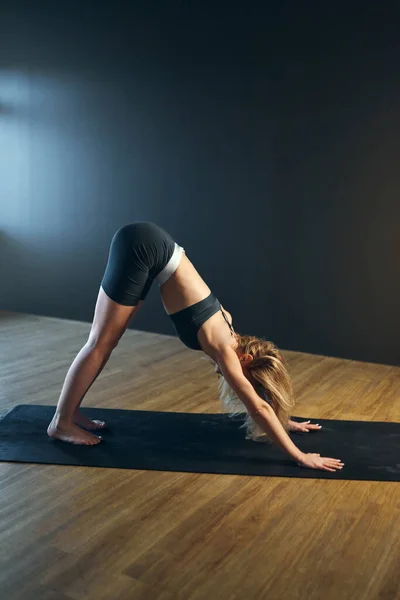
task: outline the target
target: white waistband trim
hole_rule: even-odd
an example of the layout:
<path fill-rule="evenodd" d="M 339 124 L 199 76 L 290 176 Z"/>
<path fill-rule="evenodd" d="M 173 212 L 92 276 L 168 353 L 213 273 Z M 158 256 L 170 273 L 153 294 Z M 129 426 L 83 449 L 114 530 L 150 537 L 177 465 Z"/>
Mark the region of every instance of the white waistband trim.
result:
<path fill-rule="evenodd" d="M 167 264 L 161 272 L 157 275 L 155 279 L 160 287 L 172 276 L 178 267 L 183 253 L 185 252 L 184 248 L 180 246 L 175 242 L 175 248 L 172 256 Z"/>

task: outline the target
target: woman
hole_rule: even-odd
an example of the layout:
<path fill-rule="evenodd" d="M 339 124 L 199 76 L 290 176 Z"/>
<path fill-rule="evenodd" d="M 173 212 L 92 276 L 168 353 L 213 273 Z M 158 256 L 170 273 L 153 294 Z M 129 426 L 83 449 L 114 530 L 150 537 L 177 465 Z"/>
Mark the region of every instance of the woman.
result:
<path fill-rule="evenodd" d="M 282 357 L 273 343 L 250 336 L 234 333 L 231 316 L 220 304 L 180 247 L 165 230 L 150 222 L 138 222 L 118 229 L 112 240 L 106 269 L 98 295 L 93 322 L 88 340 L 71 365 L 65 380 L 55 414 L 48 428 L 48 436 L 70 443 L 92 445 L 99 443 L 102 438 L 89 431 L 106 427 L 104 422 L 89 420 L 78 410 L 84 396 L 105 365 L 132 318 L 140 308 L 154 280 L 159 284 L 163 303 L 182 342 L 190 348 L 203 351 L 215 364 L 216 373 L 222 374 L 221 395 L 226 404 L 247 409 L 247 435 L 255 440 L 260 433 L 290 455 L 300 466 L 331 471 L 343 468 L 343 463 L 338 459 L 324 458 L 317 454 L 302 454 L 285 431 L 319 429 L 319 425 L 299 424 L 289 421 L 289 412 L 293 405 L 291 385 Z"/>

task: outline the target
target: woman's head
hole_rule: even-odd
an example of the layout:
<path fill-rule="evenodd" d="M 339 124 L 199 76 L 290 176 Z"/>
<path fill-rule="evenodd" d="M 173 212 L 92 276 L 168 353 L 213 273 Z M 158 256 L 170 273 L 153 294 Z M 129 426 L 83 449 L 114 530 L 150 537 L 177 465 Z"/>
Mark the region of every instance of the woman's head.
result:
<path fill-rule="evenodd" d="M 272 342 L 252 336 L 236 334 L 237 344 L 235 350 L 242 365 L 243 372 L 252 384 L 258 395 L 271 405 L 281 423 L 287 431 L 290 412 L 294 405 L 292 386 L 285 361 L 279 350 Z M 220 382 L 220 397 L 224 406 L 232 414 L 240 414 L 246 412 L 245 407 L 222 376 Z M 265 434 L 248 414 L 245 423 L 248 436 L 253 439 Z"/>

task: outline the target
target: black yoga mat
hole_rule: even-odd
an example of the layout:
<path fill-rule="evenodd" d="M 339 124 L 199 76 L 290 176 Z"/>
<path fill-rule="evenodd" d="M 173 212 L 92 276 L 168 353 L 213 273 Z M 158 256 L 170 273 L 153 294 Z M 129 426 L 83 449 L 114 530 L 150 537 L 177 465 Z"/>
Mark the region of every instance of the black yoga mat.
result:
<path fill-rule="evenodd" d="M 246 440 L 244 429 L 239 428 L 243 421 L 224 414 L 199 414 L 86 408 L 81 411 L 88 417 L 106 421 L 110 429 L 102 431 L 103 441 L 97 446 L 76 446 L 48 438 L 46 428 L 53 415 L 55 407 L 36 405 L 18 405 L 0 419 L 0 461 L 8 461 L 147 470 L 287 477 L 393 481 L 400 481 L 400 423 L 346 421 L 318 419 L 323 429 L 313 432 L 289 435 L 302 452 L 316 452 L 324 456 L 341 459 L 345 464 L 343 471 L 330 472 L 301 468 L 278 448 L 268 444 Z M 307 420 L 294 416 L 292 420 Z"/>

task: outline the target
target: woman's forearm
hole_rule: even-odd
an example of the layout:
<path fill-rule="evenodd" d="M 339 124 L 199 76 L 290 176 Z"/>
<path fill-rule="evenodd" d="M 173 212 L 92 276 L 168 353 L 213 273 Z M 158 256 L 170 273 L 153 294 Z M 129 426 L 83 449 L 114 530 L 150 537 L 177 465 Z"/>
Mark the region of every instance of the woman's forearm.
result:
<path fill-rule="evenodd" d="M 298 462 L 304 454 L 292 441 L 277 417 L 271 406 L 265 406 L 249 413 L 253 419 L 270 438 L 276 445 Z"/>
<path fill-rule="evenodd" d="M 242 366 L 234 349 L 229 346 L 225 346 L 214 352 L 214 359 L 220 367 L 220 371 L 228 384 L 246 408 L 250 416 L 278 447 L 291 456 L 294 460 L 298 461 L 305 455 L 300 450 L 292 441 L 281 424 L 272 407 L 262 400 L 255 390 L 252 384 L 243 372 Z"/>

